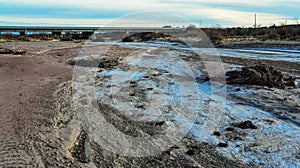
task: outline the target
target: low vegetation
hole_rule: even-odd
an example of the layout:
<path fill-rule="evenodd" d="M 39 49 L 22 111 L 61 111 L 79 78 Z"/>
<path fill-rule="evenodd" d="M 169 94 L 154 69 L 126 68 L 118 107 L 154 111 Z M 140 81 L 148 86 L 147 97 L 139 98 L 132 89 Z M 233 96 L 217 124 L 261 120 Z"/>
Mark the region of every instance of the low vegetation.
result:
<path fill-rule="evenodd" d="M 273 25 L 275 26 L 256 28 L 243 28 L 239 27 L 235 28 L 204 28 L 203 30 L 210 38 L 213 43 L 218 44 L 219 44 L 227 40 L 231 41 L 242 40 L 258 40 L 262 41 L 269 40 L 279 40 L 296 41 L 300 41 L 300 25 L 295 25 L 277 26 Z"/>
<path fill-rule="evenodd" d="M 59 40 L 60 40 L 60 37 L 56 35 L 40 34 L 42 35 L 21 35 L 7 34 L 3 34 L 1 35 L 0 36 L 0 43 L 9 42 L 27 41 L 31 42 L 42 41 Z"/>

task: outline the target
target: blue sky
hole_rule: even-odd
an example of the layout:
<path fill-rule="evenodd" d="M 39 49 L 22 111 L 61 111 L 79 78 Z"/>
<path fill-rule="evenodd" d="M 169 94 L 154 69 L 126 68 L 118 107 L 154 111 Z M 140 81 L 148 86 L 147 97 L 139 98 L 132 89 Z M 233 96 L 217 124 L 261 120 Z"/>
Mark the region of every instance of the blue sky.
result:
<path fill-rule="evenodd" d="M 155 21 L 147 22 L 151 17 L 144 15 L 140 18 L 133 18 L 127 17 L 126 20 L 129 25 L 141 26 L 143 25 L 148 26 L 155 23 L 155 26 L 160 26 L 164 24 L 170 24 L 174 26 L 183 26 L 189 23 L 192 23 L 202 27 L 213 26 L 231 27 L 232 26 L 253 26 L 254 22 L 254 14 L 257 13 L 257 23 L 263 26 L 268 26 L 274 24 L 278 25 L 282 23 L 295 24 L 300 20 L 300 0 L 213 0 L 133 0 L 129 1 L 111 0 L 107 1 L 97 0 L 43 0 L 39 1 L 35 0 L 14 0 L 6 1 L 0 0 L 0 25 L 35 24 L 39 25 L 50 24 L 73 24 L 86 26 L 91 25 L 100 26 L 108 24 L 115 19 L 132 13 L 153 11 L 158 12 L 164 12 L 166 15 Z M 180 20 L 172 19 L 168 20 L 167 14 L 176 15 L 187 20 L 187 22 Z"/>

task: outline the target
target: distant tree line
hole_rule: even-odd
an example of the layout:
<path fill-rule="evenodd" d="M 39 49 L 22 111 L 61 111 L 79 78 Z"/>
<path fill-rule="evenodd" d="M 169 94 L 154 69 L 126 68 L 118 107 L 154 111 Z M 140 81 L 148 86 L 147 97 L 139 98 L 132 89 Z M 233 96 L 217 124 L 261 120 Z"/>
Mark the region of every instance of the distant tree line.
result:
<path fill-rule="evenodd" d="M 214 43 L 216 43 L 229 38 L 254 38 L 260 40 L 283 40 L 300 41 L 300 25 L 291 25 L 277 26 L 273 25 L 275 26 L 256 28 L 243 28 L 239 27 L 235 28 L 206 28 L 202 29 Z"/>
<path fill-rule="evenodd" d="M 270 40 L 281 40 L 296 41 L 300 41 L 300 25 L 284 25 L 280 26 L 272 25 L 274 26 L 255 28 L 250 27 L 248 28 L 237 27 L 235 28 L 221 28 L 220 26 L 213 28 L 203 28 L 202 30 L 204 31 L 214 44 L 219 44 L 225 41 L 232 40 L 263 40 L 261 41 Z M 83 37 L 71 35 L 66 35 L 63 37 L 57 36 L 59 35 L 43 34 L 22 35 L 4 34 L 0 34 L 0 42 L 19 41 L 25 41 L 48 40 L 52 40 L 54 39 L 66 41 L 76 39 L 84 39 Z M 119 37 L 124 34 L 124 32 L 120 33 L 113 32 L 115 33 L 108 33 L 107 36 L 111 38 L 114 37 Z M 191 25 L 187 27 L 188 30 L 199 29 L 195 25 Z M 105 34 L 101 34 L 101 38 L 106 38 Z M 163 28 L 171 28 L 168 25 Z M 101 40 L 104 41 L 104 39 Z M 94 35 L 97 36 L 99 35 Z"/>

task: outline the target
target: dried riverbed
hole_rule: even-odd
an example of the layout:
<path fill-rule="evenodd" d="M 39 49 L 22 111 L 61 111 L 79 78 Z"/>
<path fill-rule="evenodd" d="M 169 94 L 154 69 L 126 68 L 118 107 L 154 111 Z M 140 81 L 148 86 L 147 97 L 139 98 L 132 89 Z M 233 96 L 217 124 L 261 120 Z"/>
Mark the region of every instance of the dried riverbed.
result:
<path fill-rule="evenodd" d="M 109 50 L 102 54 L 100 68 L 95 68 L 95 94 L 99 111 L 106 121 L 112 125 L 123 134 L 132 137 L 143 137 L 157 135 L 165 135 L 167 130 L 175 129 L 187 133 L 179 141 L 156 155 L 145 157 L 131 157 L 115 154 L 104 148 L 100 137 L 103 136 L 97 113 L 75 113 L 76 106 L 72 102 L 72 76 L 73 66 L 69 65 L 70 61 L 83 53 L 99 51 L 108 48 L 104 44 L 85 46 L 86 51 L 79 51 L 80 44 L 60 42 L 30 43 L 6 44 L 2 47 L 19 47 L 27 50 L 27 54 L 21 56 L 11 55 L 2 55 L 1 75 L 16 74 L 14 78 L 7 76 L 2 84 L 7 92 L 11 88 L 20 88 L 3 95 L 1 99 L 1 119 L 6 127 L 2 127 L 2 135 L 11 135 L 1 140 L 0 167 L 19 166 L 40 167 L 147 167 L 254 167 L 258 166 L 293 167 L 300 166 L 299 159 L 299 88 L 278 89 L 264 87 L 235 85 L 219 88 L 227 94 L 222 96 L 214 94 L 212 86 L 208 80 L 206 71 L 202 61 L 189 50 L 183 50 L 163 44 L 156 45 L 143 44 L 139 46 L 128 44 L 109 46 Z M 262 60 L 264 62 L 283 67 L 284 72 L 298 76 L 299 67 L 290 62 Z M 251 58 L 245 58 L 221 57 L 226 71 L 238 67 L 235 65 Z M 16 103 L 19 110 L 15 111 L 8 106 L 10 101 Z M 28 67 L 32 67 L 32 74 L 27 71 Z M 10 100 L 6 95 L 14 95 Z M 29 61 L 17 62 L 21 59 Z M 131 151 L 123 151 L 127 154 Z"/>

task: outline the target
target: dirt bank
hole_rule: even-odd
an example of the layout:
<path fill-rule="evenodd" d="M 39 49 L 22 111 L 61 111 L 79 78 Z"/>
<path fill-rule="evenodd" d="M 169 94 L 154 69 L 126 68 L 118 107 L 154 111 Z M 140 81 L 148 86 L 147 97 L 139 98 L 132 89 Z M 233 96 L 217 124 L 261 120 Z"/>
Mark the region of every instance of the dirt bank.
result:
<path fill-rule="evenodd" d="M 262 60 L 241 58 L 221 57 L 222 62 L 230 64 L 242 66 L 249 65 L 261 64 L 262 63 L 273 67 L 277 69 L 290 76 L 294 76 L 298 82 L 298 87 L 288 87 L 280 89 L 276 88 L 268 87 L 264 87 L 253 85 L 228 85 L 229 89 L 233 87 L 238 90 L 236 93 L 242 92 L 247 94 L 228 94 L 227 97 L 231 100 L 235 101 L 239 104 L 243 104 L 248 105 L 253 107 L 257 107 L 261 109 L 276 115 L 279 118 L 285 119 L 295 123 L 296 125 L 300 125 L 300 105 L 299 107 L 300 101 L 299 95 L 300 89 L 299 90 L 300 68 L 300 64 L 297 62 L 273 61 L 274 60 Z M 242 86 L 244 89 L 240 90 Z M 228 67 L 227 70 L 231 70 Z"/>

